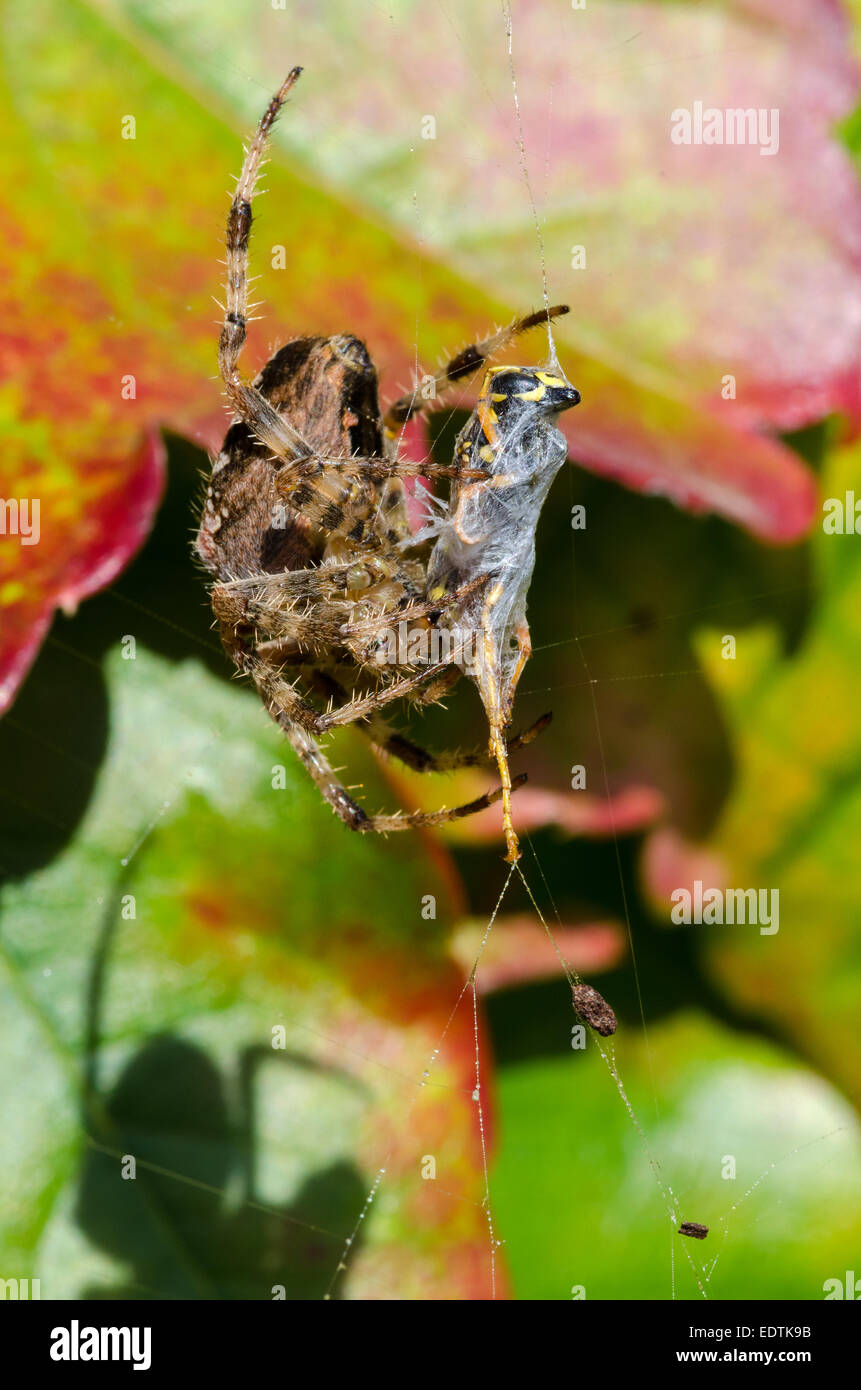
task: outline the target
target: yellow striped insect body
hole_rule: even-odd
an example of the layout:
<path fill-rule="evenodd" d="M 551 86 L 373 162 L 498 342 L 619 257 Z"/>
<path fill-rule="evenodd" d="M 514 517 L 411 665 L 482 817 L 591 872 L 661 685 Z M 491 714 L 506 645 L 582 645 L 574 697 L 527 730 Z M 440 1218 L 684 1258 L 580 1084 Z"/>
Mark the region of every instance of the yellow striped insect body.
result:
<path fill-rule="evenodd" d="M 476 682 L 488 719 L 491 751 L 500 769 L 508 862 L 515 862 L 520 855 L 511 817 L 511 784 L 504 730 L 510 720 L 516 687 L 531 652 L 525 604 L 535 561 L 535 534 L 540 513 L 553 480 L 567 456 L 567 442 L 555 423 L 559 413 L 579 403 L 580 396 L 554 363 L 543 368 L 497 367 L 487 370 L 477 407 L 456 441 L 455 464 L 488 470 L 489 478 L 468 482 L 454 481 L 446 513 L 429 525 L 437 539 L 428 566 L 428 595 L 442 598 L 479 576 L 483 580 L 456 609 L 452 623 L 461 669 Z"/>

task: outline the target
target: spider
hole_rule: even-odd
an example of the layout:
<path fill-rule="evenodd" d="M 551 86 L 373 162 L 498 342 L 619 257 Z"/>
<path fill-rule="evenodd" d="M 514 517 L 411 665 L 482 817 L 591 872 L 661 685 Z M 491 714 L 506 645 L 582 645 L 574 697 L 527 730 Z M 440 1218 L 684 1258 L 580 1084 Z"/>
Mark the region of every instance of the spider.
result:
<path fill-rule="evenodd" d="M 248 148 L 227 219 L 226 303 L 219 345 L 219 367 L 234 418 L 213 466 L 196 541 L 196 554 L 215 579 L 210 598 L 222 641 L 239 672 L 251 677 L 266 705 L 333 811 L 352 830 L 385 832 L 434 825 L 473 814 L 502 798 L 508 862 L 520 855 L 511 815 L 511 793 L 527 779 L 510 777 L 507 754 L 528 744 L 549 722 L 548 714 L 517 737 L 506 737 L 516 683 L 530 652 L 524 602 L 534 561 L 534 528 L 551 480 L 567 454 L 564 438 L 552 425 L 557 413 L 580 400 L 554 363 L 544 369 L 496 367 L 487 372 L 476 410 L 458 438 L 451 466 L 400 459 L 398 441 L 407 422 L 430 406 L 411 392 L 380 413 L 375 369 L 364 344 L 351 334 L 293 339 L 277 350 L 252 384 L 238 369 L 248 318 L 247 289 L 251 202 L 271 127 L 302 70 L 294 67 L 270 103 Z M 340 783 L 319 745 L 323 734 L 355 723 L 375 745 L 420 772 L 497 764 L 501 785 L 468 804 L 432 812 L 368 814 Z M 466 671 L 476 682 L 489 718 L 488 752 L 430 754 L 391 726 L 382 712 L 397 700 L 419 707 L 438 701 Z M 459 352 L 436 379 L 436 396 L 469 377 L 520 334 L 569 310 L 562 304 L 524 316 Z M 448 502 L 436 502 L 426 525 L 414 536 L 407 517 L 403 478 L 452 479 Z M 385 665 L 382 660 L 394 622 L 416 638 L 445 634 L 454 639 L 440 661 L 401 654 Z"/>

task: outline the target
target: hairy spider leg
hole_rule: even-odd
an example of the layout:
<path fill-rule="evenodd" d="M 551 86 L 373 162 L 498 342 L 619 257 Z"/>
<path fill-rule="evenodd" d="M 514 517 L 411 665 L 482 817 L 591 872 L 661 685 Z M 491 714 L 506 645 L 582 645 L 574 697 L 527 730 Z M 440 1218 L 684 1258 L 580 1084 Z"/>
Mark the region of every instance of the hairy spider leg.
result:
<path fill-rule="evenodd" d="M 403 395 L 389 406 L 383 417 L 384 437 L 389 441 L 397 441 L 405 424 L 420 413 L 432 413 L 440 396 L 472 375 L 520 335 L 570 311 L 568 305 L 556 305 L 547 310 L 542 310 L 518 317 L 486 337 L 471 343 L 449 361 L 438 376 L 434 377 L 434 392 L 429 398 L 417 396 L 417 388 Z"/>
<path fill-rule="evenodd" d="M 397 759 L 414 771 L 422 773 L 445 773 L 467 768 L 484 768 L 495 765 L 495 759 L 486 748 L 467 750 L 449 750 L 442 752 L 433 752 L 420 745 L 392 725 L 381 714 L 372 714 L 362 721 L 357 721 L 356 727 L 380 751 Z M 506 742 L 510 754 L 529 745 L 550 723 L 552 717 L 548 712 L 528 728 Z M 342 699 L 346 698 L 345 690 L 336 678 L 318 670 L 312 674 L 318 679 L 318 687 L 322 692 Z"/>
<path fill-rule="evenodd" d="M 271 572 L 265 571 L 224 581 L 214 587 L 228 594 L 240 595 L 271 590 L 280 598 L 299 598 L 327 600 L 336 600 L 344 597 L 348 590 L 367 587 L 392 578 L 398 578 L 401 572 L 380 556 L 368 556 L 360 558 L 353 557 L 342 563 L 328 563 L 312 568 Z"/>
<path fill-rule="evenodd" d="M 415 828 L 436 826 L 477 813 L 498 801 L 502 793 L 499 788 L 461 806 L 428 812 L 397 813 L 390 815 L 366 813 L 342 786 L 315 739 L 308 731 L 293 723 L 276 709 L 272 713 L 314 781 L 323 797 L 345 824 L 356 831 L 389 833 Z M 525 780 L 525 776 L 515 780 L 518 786 Z"/>
<path fill-rule="evenodd" d="M 291 71 L 265 111 L 247 151 L 228 215 L 226 234 L 226 297 L 225 314 L 219 342 L 219 368 L 230 400 L 237 415 L 253 429 L 258 438 L 279 456 L 288 458 L 306 455 L 312 451 L 302 438 L 254 386 L 243 377 L 238 368 L 239 357 L 246 339 L 248 307 L 248 248 L 252 219 L 251 202 L 270 131 L 283 104 L 302 71 L 299 66 Z"/>
<path fill-rule="evenodd" d="M 219 344 L 219 368 L 230 400 L 237 415 L 249 426 L 256 438 L 286 463 L 278 478 L 279 490 L 292 507 L 331 533 L 349 535 L 358 545 L 380 545 L 373 523 L 366 520 L 376 506 L 376 496 L 362 485 L 368 477 L 378 481 L 407 476 L 457 476 L 461 470 L 429 463 L 421 466 L 393 459 L 318 459 L 313 449 L 283 414 L 239 371 L 239 360 L 247 335 L 249 242 L 252 223 L 252 200 L 270 132 L 287 96 L 303 70 L 293 68 L 268 106 L 247 149 L 228 216 L 226 234 L 227 277 L 225 314 Z"/>
<path fill-rule="evenodd" d="M 322 712 L 315 709 L 297 691 L 296 684 L 286 680 L 279 669 L 250 647 L 240 634 L 234 630 L 231 651 L 238 666 L 253 679 L 268 707 L 275 706 L 317 735 L 364 718 L 394 701 L 410 697 L 424 683 L 446 672 L 458 660 L 459 649 L 455 647 L 445 660 L 425 666 L 419 671 L 401 676 L 371 693 L 355 697 L 339 708 Z"/>
<path fill-rule="evenodd" d="M 301 460 L 298 470 L 294 462 L 288 462 L 276 475 L 276 487 L 289 505 L 333 537 L 341 537 L 362 549 L 377 549 L 398 544 L 405 538 L 403 526 L 381 524 L 385 516 L 375 489 L 366 487 L 366 481 L 387 483 L 392 480 L 406 477 L 481 478 L 488 477 L 486 470 L 465 468 L 459 463 L 440 465 L 430 461 L 421 464 L 403 460 L 350 458 L 336 459 L 315 457 Z M 395 506 L 399 500 L 398 495 L 391 492 Z"/>
<path fill-rule="evenodd" d="M 235 627 L 252 625 L 255 630 L 268 634 L 265 643 L 254 642 L 254 651 L 267 648 L 267 659 L 274 661 L 278 644 L 285 644 L 290 661 L 308 652 L 320 656 L 339 647 L 349 651 L 357 667 L 368 671 L 378 679 L 384 674 L 384 667 L 412 673 L 420 658 L 404 659 L 403 653 L 414 633 L 427 638 L 445 612 L 463 601 L 484 582 L 480 577 L 469 580 L 443 597 L 409 600 L 405 595 L 411 582 L 408 573 L 392 570 L 388 582 L 400 596 L 396 605 L 389 604 L 356 620 L 354 616 L 356 602 L 362 599 L 361 589 L 354 573 L 354 593 L 349 597 L 342 591 L 321 604 L 291 588 L 285 602 L 276 585 L 273 599 L 271 586 L 260 584 L 260 596 L 249 590 L 246 580 L 240 586 L 218 585 L 213 589 L 212 598 L 215 614 Z M 378 601 L 384 584 L 377 585 L 370 602 Z M 451 640 L 447 629 L 440 629 L 440 640 Z M 358 564 L 348 567 L 348 573 L 363 568 Z M 386 641 L 385 655 L 378 655 Z"/>

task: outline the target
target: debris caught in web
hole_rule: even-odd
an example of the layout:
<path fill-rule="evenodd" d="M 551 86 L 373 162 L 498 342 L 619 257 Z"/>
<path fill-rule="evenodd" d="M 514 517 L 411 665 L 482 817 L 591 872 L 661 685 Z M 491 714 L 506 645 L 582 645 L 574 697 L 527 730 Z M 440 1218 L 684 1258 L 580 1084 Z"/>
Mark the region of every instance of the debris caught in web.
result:
<path fill-rule="evenodd" d="M 708 1234 L 709 1230 L 708 1226 L 695 1222 L 683 1222 L 678 1229 L 680 1234 L 700 1240 L 705 1239 Z"/>
<path fill-rule="evenodd" d="M 617 1026 L 616 1017 L 611 1007 L 597 990 L 590 985 L 581 983 L 573 986 L 572 991 L 574 1006 L 579 1015 L 599 1034 L 605 1037 L 615 1033 Z"/>

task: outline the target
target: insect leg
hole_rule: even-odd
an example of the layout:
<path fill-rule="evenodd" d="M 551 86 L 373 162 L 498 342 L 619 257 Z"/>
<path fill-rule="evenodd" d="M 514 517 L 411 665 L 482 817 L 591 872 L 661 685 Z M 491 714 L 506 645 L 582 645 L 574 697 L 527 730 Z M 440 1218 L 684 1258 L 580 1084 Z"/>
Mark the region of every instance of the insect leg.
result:
<path fill-rule="evenodd" d="M 489 724 L 489 748 L 497 763 L 503 791 L 503 822 L 507 848 L 506 862 L 513 864 L 520 858 L 518 839 L 514 829 L 511 805 L 511 793 L 512 787 L 504 729 L 508 712 L 501 709 L 499 668 L 492 623 L 493 608 L 503 593 L 503 586 L 498 582 L 488 595 L 482 611 L 481 622 L 483 666 L 480 689 Z"/>
<path fill-rule="evenodd" d="M 503 719 L 506 723 L 510 717 L 514 694 L 525 666 L 532 654 L 531 638 L 528 624 L 525 620 L 517 627 L 517 638 L 519 646 L 518 656 L 514 671 L 509 682 L 510 696 L 506 707 L 503 711 Z M 509 742 L 509 752 L 512 747 Z"/>

